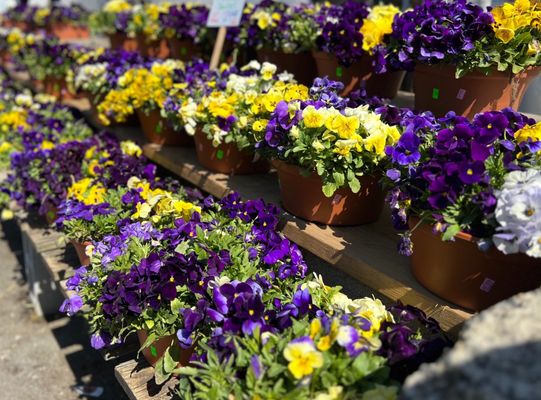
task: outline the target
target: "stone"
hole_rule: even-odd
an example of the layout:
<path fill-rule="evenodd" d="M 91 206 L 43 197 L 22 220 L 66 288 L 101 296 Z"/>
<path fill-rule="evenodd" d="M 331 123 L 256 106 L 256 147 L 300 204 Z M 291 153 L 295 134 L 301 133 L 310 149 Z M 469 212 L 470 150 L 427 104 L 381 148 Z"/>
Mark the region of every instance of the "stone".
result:
<path fill-rule="evenodd" d="M 436 400 L 447 399 L 476 400 L 529 400 L 541 397 L 541 288 L 534 291 L 517 295 L 494 306 L 478 314 L 466 323 L 455 346 L 449 350 L 435 363 L 425 364 L 405 381 L 401 395 L 402 400 Z"/>

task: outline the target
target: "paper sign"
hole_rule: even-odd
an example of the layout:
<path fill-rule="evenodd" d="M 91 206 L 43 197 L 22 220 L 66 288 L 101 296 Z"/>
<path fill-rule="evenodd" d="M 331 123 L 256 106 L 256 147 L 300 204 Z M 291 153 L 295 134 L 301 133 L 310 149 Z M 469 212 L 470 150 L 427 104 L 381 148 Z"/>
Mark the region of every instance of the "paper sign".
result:
<path fill-rule="evenodd" d="M 485 278 L 485 279 L 479 288 L 483 291 L 488 293 L 491 290 L 495 283 L 495 281 L 489 278 Z"/>
<path fill-rule="evenodd" d="M 460 100 L 463 100 L 464 98 L 464 96 L 466 92 L 464 89 L 460 89 L 457 94 L 456 98 Z"/>
<path fill-rule="evenodd" d="M 228 27 L 239 26 L 244 7 L 245 0 L 214 0 L 207 20 L 207 27 Z"/>

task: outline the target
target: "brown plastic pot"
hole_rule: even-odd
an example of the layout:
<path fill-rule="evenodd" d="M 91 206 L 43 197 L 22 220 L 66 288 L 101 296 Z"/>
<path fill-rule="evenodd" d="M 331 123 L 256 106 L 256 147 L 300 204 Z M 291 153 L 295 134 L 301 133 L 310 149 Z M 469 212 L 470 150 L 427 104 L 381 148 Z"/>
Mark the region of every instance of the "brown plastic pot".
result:
<path fill-rule="evenodd" d="M 298 82 L 308 86 L 312 85 L 314 79 L 318 76 L 316 64 L 311 53 L 307 51 L 299 53 L 285 53 L 281 51 L 277 51 L 266 48 L 257 50 L 257 57 L 260 62 L 268 62 L 276 65 L 279 71 L 286 71 L 294 75 L 295 78 Z"/>
<path fill-rule="evenodd" d="M 126 33 L 120 32 L 116 32 L 113 34 L 108 34 L 112 50 L 122 50 L 134 52 L 138 51 L 138 41 L 134 38 L 128 37 Z"/>
<path fill-rule="evenodd" d="M 47 33 L 56 37 L 61 40 L 83 39 L 87 39 L 89 36 L 89 31 L 87 27 L 83 26 L 75 25 L 71 23 L 66 23 L 58 22 L 50 25 L 47 29 Z"/>
<path fill-rule="evenodd" d="M 343 94 L 346 95 L 357 88 L 364 87 L 368 96 L 377 96 L 383 98 L 395 98 L 405 76 L 405 71 L 395 71 L 382 74 L 375 74 L 372 65 L 373 57 L 366 55 L 362 57 L 360 61 L 348 67 L 341 66 L 333 55 L 320 51 L 313 51 L 312 53 L 316 63 L 318 75 L 322 77 L 327 76 L 332 80 L 341 81 L 345 87 Z"/>
<path fill-rule="evenodd" d="M 81 242 L 83 243 L 79 242 L 72 240 L 71 239 L 71 244 L 72 244 L 76 252 L 80 262 L 81 267 L 82 266 L 88 266 L 90 263 L 90 259 L 86 254 L 86 247 L 92 243 L 89 241 Z"/>
<path fill-rule="evenodd" d="M 212 141 L 207 138 L 206 134 L 198 128 L 194 137 L 197 157 L 200 164 L 210 171 L 232 175 L 242 175 L 266 173 L 270 170 L 270 164 L 265 160 L 261 160 L 251 152 L 244 150 L 239 150 L 235 143 L 223 143 L 216 147 L 213 146 Z"/>
<path fill-rule="evenodd" d="M 180 348 L 180 360 L 179 364 L 182 366 L 188 365 L 194 350 L 193 348 L 187 349 L 183 349 L 178 345 L 178 341 L 174 335 L 171 335 L 160 338 L 148 347 L 142 350 L 143 355 L 147 362 L 154 367 L 159 360 L 165 353 L 168 347 L 172 345 Z M 137 334 L 140 345 L 142 346 L 148 338 L 148 333 L 144 330 L 138 330 Z"/>
<path fill-rule="evenodd" d="M 296 216 L 309 221 L 318 222 L 329 225 L 358 225 L 371 223 L 376 221 L 382 212 L 384 201 L 384 193 L 377 178 L 370 176 L 360 176 L 361 189 L 358 193 L 354 193 L 347 187 L 339 188 L 330 199 L 324 195 L 322 191 L 323 181 L 314 171 L 308 176 L 303 176 L 299 167 L 279 161 L 272 161 L 277 170 L 280 186 L 281 199 L 284 209 Z"/>
<path fill-rule="evenodd" d="M 475 238 L 468 234 L 462 232 L 457 235 L 455 241 L 443 241 L 439 235 L 433 234 L 431 225 L 421 224 L 412 232 L 413 252 L 411 259 L 411 267 L 413 275 L 427 289 L 445 300 L 470 310 L 479 311 L 521 292 L 535 289 L 541 285 L 541 259 L 529 257 L 524 254 L 518 254 L 506 255 L 493 247 L 485 252 L 479 250 Z M 418 219 L 411 218 L 409 224 L 411 229 L 418 223 Z"/>
<path fill-rule="evenodd" d="M 50 95 L 55 97 L 58 101 L 73 99 L 77 97 L 68 90 L 67 84 L 64 78 L 59 78 L 51 76 L 46 76 L 43 81 L 43 92 Z"/>
<path fill-rule="evenodd" d="M 164 59 L 168 58 L 170 52 L 168 44 L 166 39 L 149 40 L 143 33 L 137 33 L 136 37 L 138 49 L 141 55 L 148 57 Z"/>
<path fill-rule="evenodd" d="M 199 47 L 190 40 L 183 39 L 183 40 L 174 37 L 167 40 L 168 45 L 170 54 L 169 55 L 170 58 L 176 59 L 184 61 L 189 61 L 193 58 L 200 55 L 201 52 Z"/>
<path fill-rule="evenodd" d="M 155 109 L 147 114 L 141 110 L 137 110 L 137 114 L 143 132 L 147 140 L 151 143 L 162 145 L 175 146 L 189 146 L 193 145 L 193 138 L 187 134 L 184 130 L 180 131 L 174 130 L 160 114 L 159 110 Z"/>
<path fill-rule="evenodd" d="M 536 78 L 541 70 L 540 67 L 529 68 L 516 75 L 493 70 L 489 75 L 478 72 L 471 72 L 458 79 L 454 78 L 456 69 L 453 65 L 428 65 L 418 64 L 415 69 L 414 78 L 415 109 L 423 111 L 431 111 L 437 116 L 443 116 L 449 111 L 453 111 L 460 115 L 471 118 L 478 113 L 488 111 L 500 110 L 506 107 L 518 108 L 527 89 L 532 80 Z"/>

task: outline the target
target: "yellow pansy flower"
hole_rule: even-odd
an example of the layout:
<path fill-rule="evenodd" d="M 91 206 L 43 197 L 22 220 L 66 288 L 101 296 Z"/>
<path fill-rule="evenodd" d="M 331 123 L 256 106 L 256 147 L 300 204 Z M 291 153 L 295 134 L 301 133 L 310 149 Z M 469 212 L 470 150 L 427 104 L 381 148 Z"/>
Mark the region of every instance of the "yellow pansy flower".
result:
<path fill-rule="evenodd" d="M 254 122 L 252 125 L 253 130 L 257 132 L 262 132 L 266 127 L 268 122 L 269 121 L 265 119 L 261 119 Z"/>
<path fill-rule="evenodd" d="M 521 129 L 515 132 L 514 136 L 517 142 L 520 143 L 530 140 L 534 142 L 541 141 L 541 121 L 533 125 L 526 125 Z"/>
<path fill-rule="evenodd" d="M 325 125 L 326 120 L 326 116 L 324 112 L 315 108 L 315 107 L 310 105 L 303 110 L 302 115 L 303 120 L 304 124 L 307 128 L 319 128 Z"/>
<path fill-rule="evenodd" d="M 297 379 L 301 379 L 306 376 L 310 376 L 314 371 L 314 370 L 323 366 L 324 359 L 322 353 L 321 353 L 315 349 L 313 341 L 308 337 L 305 337 L 296 339 L 289 343 L 284 350 L 283 354 L 286 360 L 289 361 L 288 368 L 292 375 Z"/>

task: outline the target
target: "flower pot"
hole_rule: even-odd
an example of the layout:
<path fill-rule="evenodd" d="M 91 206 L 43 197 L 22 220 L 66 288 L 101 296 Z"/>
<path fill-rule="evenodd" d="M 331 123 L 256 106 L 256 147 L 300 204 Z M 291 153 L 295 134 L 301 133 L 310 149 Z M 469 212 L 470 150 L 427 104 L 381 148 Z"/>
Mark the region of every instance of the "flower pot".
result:
<path fill-rule="evenodd" d="M 76 252 L 80 262 L 81 267 L 82 266 L 86 266 L 90 265 L 90 259 L 88 255 L 86 255 L 86 247 L 92 243 L 89 241 L 81 242 L 83 243 L 72 240 L 70 241 L 74 248 Z"/>
<path fill-rule="evenodd" d="M 310 87 L 317 76 L 317 70 L 315 61 L 311 53 L 307 51 L 299 53 L 285 53 L 281 51 L 277 51 L 266 48 L 257 50 L 257 57 L 260 62 L 268 62 L 276 65 L 279 71 L 286 71 L 294 75 L 295 79 L 300 83 L 304 84 Z"/>
<path fill-rule="evenodd" d="M 166 39 L 149 40 L 144 34 L 138 33 L 136 36 L 138 50 L 143 56 L 148 57 L 165 59 L 168 58 L 170 51 Z"/>
<path fill-rule="evenodd" d="M 44 93 L 48 94 L 55 97 L 59 101 L 73 99 L 77 97 L 69 91 L 67 87 L 67 84 L 64 78 L 59 78 L 51 76 L 47 76 L 43 81 L 43 89 Z"/>
<path fill-rule="evenodd" d="M 235 143 L 221 143 L 218 147 L 214 147 L 211 140 L 198 128 L 195 134 L 195 140 L 196 152 L 199 163 L 208 170 L 221 173 L 235 175 L 242 175 L 263 173 L 267 173 L 270 168 L 270 164 L 265 160 L 260 160 L 257 155 L 245 150 L 239 150 Z"/>
<path fill-rule="evenodd" d="M 179 364 L 182 366 L 188 365 L 192 354 L 193 354 L 193 348 L 187 349 L 182 349 L 178 344 L 177 338 L 173 335 L 169 335 L 161 338 L 156 341 L 148 347 L 142 350 L 143 355 L 150 365 L 151 364 L 154 368 L 158 361 L 165 353 L 165 352 L 170 345 L 178 346 L 180 349 L 180 360 Z M 142 346 L 149 336 L 145 330 L 138 330 L 137 334 L 140 345 Z"/>
<path fill-rule="evenodd" d="M 122 50 L 134 52 L 138 51 L 138 43 L 136 39 L 128 37 L 126 33 L 122 32 L 116 32 L 113 34 L 108 34 L 112 50 Z"/>
<path fill-rule="evenodd" d="M 56 37 L 61 40 L 84 39 L 88 39 L 89 35 L 88 27 L 76 25 L 69 23 L 58 22 L 56 23 L 52 23 L 47 29 L 47 33 Z"/>
<path fill-rule="evenodd" d="M 342 94 L 346 95 L 350 92 L 360 87 L 364 87 L 368 96 L 377 96 L 383 98 L 392 98 L 396 97 L 397 92 L 401 85 L 405 75 L 405 71 L 394 71 L 381 74 L 375 74 L 372 67 L 373 57 L 367 55 L 362 57 L 360 61 L 348 67 L 341 66 L 333 55 L 320 51 L 313 51 L 312 53 L 317 65 L 318 76 L 324 77 L 325 76 L 332 80 L 340 81 L 344 84 L 345 88 Z"/>
<path fill-rule="evenodd" d="M 176 59 L 184 61 L 189 61 L 196 57 L 200 56 L 201 51 L 199 47 L 190 40 L 184 39 L 179 39 L 174 37 L 167 40 L 168 45 L 170 54 L 169 55 L 170 58 Z"/>
<path fill-rule="evenodd" d="M 329 225 L 358 225 L 371 223 L 376 221 L 382 212 L 384 201 L 384 193 L 377 178 L 370 176 L 360 176 L 361 189 L 358 193 L 354 193 L 347 187 L 339 188 L 330 199 L 324 195 L 322 191 L 323 181 L 314 171 L 308 176 L 303 176 L 299 167 L 279 161 L 274 161 L 273 164 L 278 172 L 282 205 L 285 210 L 296 216 L 309 221 L 318 222 Z"/>
<path fill-rule="evenodd" d="M 459 115 L 471 118 L 478 113 L 487 111 L 500 110 L 506 107 L 518 108 L 529 84 L 541 71 L 540 67 L 529 68 L 516 75 L 493 70 L 488 76 L 480 72 L 471 72 L 458 79 L 454 78 L 456 69 L 453 65 L 428 65 L 418 64 L 415 69 L 414 81 L 415 109 L 423 111 L 431 111 L 437 116 L 443 116 L 449 111 L 454 111 Z"/>
<path fill-rule="evenodd" d="M 459 233 L 454 241 L 443 241 L 440 236 L 433 234 L 430 224 L 421 224 L 412 232 L 413 252 L 411 259 L 411 267 L 413 275 L 424 287 L 445 300 L 474 311 L 479 311 L 521 292 L 535 289 L 541 285 L 541 259 L 529 257 L 524 254 L 518 254 L 506 255 L 493 247 L 485 252 L 479 250 L 475 238 L 465 233 Z M 417 224 L 418 220 L 410 219 L 410 229 Z"/>
<path fill-rule="evenodd" d="M 187 134 L 184 130 L 181 131 L 177 131 L 170 127 L 166 120 L 162 118 L 158 109 L 155 109 L 148 113 L 148 114 L 141 110 L 137 110 L 137 115 L 143 132 L 146 139 L 151 143 L 162 145 L 177 146 L 189 146 L 193 145 L 193 138 Z"/>

